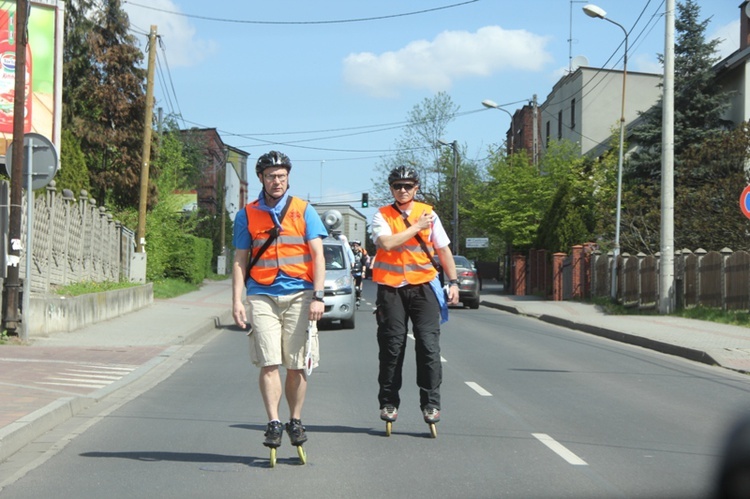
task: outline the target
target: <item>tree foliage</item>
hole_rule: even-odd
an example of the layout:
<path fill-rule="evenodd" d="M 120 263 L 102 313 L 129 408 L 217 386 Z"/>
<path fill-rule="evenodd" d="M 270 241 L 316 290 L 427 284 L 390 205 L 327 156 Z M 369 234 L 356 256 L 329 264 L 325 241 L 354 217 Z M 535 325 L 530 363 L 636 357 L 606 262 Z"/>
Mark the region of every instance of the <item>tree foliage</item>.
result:
<path fill-rule="evenodd" d="M 744 235 L 748 225 L 737 208 L 737 200 L 746 180 L 744 169 L 749 143 L 746 123 L 735 131 L 729 131 L 722 117 L 729 104 L 729 94 L 716 84 L 713 67 L 719 58 L 714 54 L 719 40 L 706 41 L 705 33 L 709 20 L 699 21 L 700 9 L 694 0 L 687 0 L 677 4 L 675 56 L 674 145 L 674 231 L 676 247 L 694 249 L 701 247 L 715 249 L 728 246 L 734 249 L 748 247 Z M 644 124 L 632 133 L 639 147 L 627 163 L 625 171 L 623 202 L 622 248 L 625 252 L 653 254 L 660 250 L 661 226 L 661 166 L 662 100 L 644 114 Z"/>
<path fill-rule="evenodd" d="M 420 197 L 430 204 L 437 205 L 441 199 L 441 194 L 445 189 L 445 183 L 449 182 L 453 166 L 452 153 L 448 147 L 441 147 L 437 141 L 445 139 L 444 135 L 448 125 L 454 118 L 459 109 L 447 93 L 441 92 L 430 98 L 426 98 L 419 104 L 414 106 L 407 116 L 408 125 L 404 127 L 403 135 L 397 139 L 395 146 L 397 151 L 395 155 L 382 160 L 377 169 L 381 177 L 373 179 L 375 198 L 383 203 L 391 202 L 392 198 L 387 181 L 388 173 L 397 166 L 404 165 L 415 168 L 420 176 Z M 459 154 L 459 162 L 463 155 Z M 447 150 L 450 156 L 445 155 Z"/>
<path fill-rule="evenodd" d="M 84 155 L 81 149 L 80 141 L 68 128 L 62 131 L 60 154 L 60 163 L 65 167 L 60 169 L 55 178 L 57 188 L 60 193 L 62 189 L 70 189 L 77 197 L 83 189 L 88 192 L 90 189 L 89 174 L 86 164 Z"/>
<path fill-rule="evenodd" d="M 675 89 L 674 96 L 674 148 L 676 152 L 675 165 L 679 166 L 680 153 L 700 144 L 725 126 L 722 116 L 729 105 L 729 94 L 716 85 L 712 68 L 719 59 L 715 54 L 720 39 L 706 41 L 705 34 L 709 20 L 699 21 L 700 8 L 694 0 L 686 0 L 677 4 L 674 74 Z M 633 183 L 645 181 L 659 182 L 661 175 L 661 147 L 663 101 L 661 97 L 656 105 L 643 113 L 644 124 L 633 130 L 632 136 L 640 148 L 633 154 L 625 173 L 626 179 Z M 681 175 L 685 169 L 675 168 L 675 176 Z"/>
<path fill-rule="evenodd" d="M 72 130 L 80 139 L 90 173 L 94 197 L 102 201 L 109 201 L 121 206 L 135 205 L 139 197 L 142 141 L 144 133 L 143 120 L 145 109 L 145 70 L 140 67 L 143 57 L 132 36 L 128 33 L 129 21 L 118 0 L 106 0 L 100 9 L 89 12 L 79 12 L 77 18 L 69 18 L 70 23 L 77 21 L 79 25 L 71 26 L 71 42 L 79 45 L 67 48 L 70 65 L 68 70 L 72 78 L 65 90 L 72 92 L 71 97 L 82 97 L 82 102 L 68 102 L 66 113 Z M 86 18 L 86 13 L 91 14 L 92 22 Z M 79 2 L 79 6 L 86 6 L 87 2 Z"/>

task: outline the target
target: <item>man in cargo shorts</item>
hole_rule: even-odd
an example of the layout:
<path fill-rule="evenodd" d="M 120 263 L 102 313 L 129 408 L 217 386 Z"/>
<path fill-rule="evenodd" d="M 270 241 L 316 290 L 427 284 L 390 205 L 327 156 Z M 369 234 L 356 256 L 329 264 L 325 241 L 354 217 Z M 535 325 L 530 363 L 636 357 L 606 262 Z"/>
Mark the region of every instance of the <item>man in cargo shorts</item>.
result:
<path fill-rule="evenodd" d="M 273 448 L 280 446 L 283 426 L 279 418 L 279 406 L 284 392 L 289 406 L 290 420 L 285 426 L 293 445 L 300 445 L 308 439 L 301 423 L 301 414 L 306 392 L 305 360 L 308 322 L 320 320 L 324 311 L 324 290 L 325 268 L 322 238 L 327 237 L 327 231 L 315 210 L 306 202 L 288 194 L 291 161 L 284 153 L 272 151 L 258 158 L 255 171 L 263 187 L 258 198 L 237 213 L 234 223 L 234 245 L 236 249 L 232 273 L 233 287 L 233 316 L 235 324 L 244 329 L 248 322 L 244 303 L 247 297 L 250 326 L 250 353 L 252 362 L 260 368 L 259 385 L 269 421 L 266 429 L 264 445 Z M 313 365 L 318 364 L 317 334 L 312 342 Z M 286 367 L 286 379 L 282 388 L 280 366 Z"/>

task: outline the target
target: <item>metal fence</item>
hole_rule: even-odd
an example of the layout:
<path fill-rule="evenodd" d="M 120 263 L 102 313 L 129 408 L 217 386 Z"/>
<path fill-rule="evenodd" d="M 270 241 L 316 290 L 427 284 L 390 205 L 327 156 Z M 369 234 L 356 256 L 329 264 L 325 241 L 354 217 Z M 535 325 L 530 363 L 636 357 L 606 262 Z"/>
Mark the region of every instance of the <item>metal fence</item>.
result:
<path fill-rule="evenodd" d="M 99 206 L 83 190 L 77 200 L 66 190 L 59 194 L 53 180 L 43 194 L 35 196 L 33 210 L 31 269 L 29 287 L 31 292 L 41 293 L 49 291 L 53 286 L 62 286 L 77 282 L 88 281 L 96 282 L 121 280 L 130 277 L 130 264 L 135 248 L 135 233 L 115 220 L 105 207 Z M 0 181 L 0 228 L 3 236 L 0 240 L 0 261 L 3 280 L 7 276 L 8 258 L 8 227 L 10 199 L 10 187 L 8 181 Z M 24 191 L 22 211 L 21 243 L 25 246 L 21 251 L 20 278 L 26 279 L 27 206 L 28 196 Z"/>
<path fill-rule="evenodd" d="M 674 284 L 678 307 L 703 306 L 728 310 L 750 310 L 750 253 L 726 248 L 720 251 L 707 251 L 700 248 L 694 252 L 686 249 L 675 253 L 675 275 Z M 623 253 L 618 261 L 618 280 L 617 299 L 621 304 L 645 309 L 657 307 L 659 294 L 659 256 L 641 254 L 631 255 Z M 609 287 L 612 255 L 595 252 L 591 255 L 592 296 L 609 296 Z"/>

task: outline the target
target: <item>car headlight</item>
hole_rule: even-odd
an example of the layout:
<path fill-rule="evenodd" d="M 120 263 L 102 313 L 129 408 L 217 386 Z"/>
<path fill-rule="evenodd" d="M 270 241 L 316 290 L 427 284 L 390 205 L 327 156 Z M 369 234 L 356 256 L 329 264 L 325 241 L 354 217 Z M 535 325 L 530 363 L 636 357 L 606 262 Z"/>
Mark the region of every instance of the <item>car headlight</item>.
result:
<path fill-rule="evenodd" d="M 351 274 L 346 274 L 336 279 L 330 283 L 326 283 L 326 291 L 331 293 L 333 295 L 351 294 L 353 291 L 353 280 Z"/>

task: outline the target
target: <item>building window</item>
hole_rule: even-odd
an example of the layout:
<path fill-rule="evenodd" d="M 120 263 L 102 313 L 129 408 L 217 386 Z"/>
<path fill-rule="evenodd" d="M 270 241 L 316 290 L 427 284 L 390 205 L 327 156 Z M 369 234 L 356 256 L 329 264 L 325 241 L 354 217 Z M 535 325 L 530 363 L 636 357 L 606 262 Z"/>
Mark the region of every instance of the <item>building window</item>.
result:
<path fill-rule="evenodd" d="M 563 112 L 561 109 L 558 113 L 557 134 L 557 136 L 558 140 L 562 140 L 562 128 Z"/>
<path fill-rule="evenodd" d="M 576 100 L 575 98 L 571 100 L 570 121 L 570 125 L 571 129 L 574 129 L 576 125 L 576 116 L 575 112 L 576 108 Z"/>
<path fill-rule="evenodd" d="M 546 127 L 545 146 L 548 147 L 549 147 L 550 139 L 550 121 L 547 121 L 546 123 Z"/>

